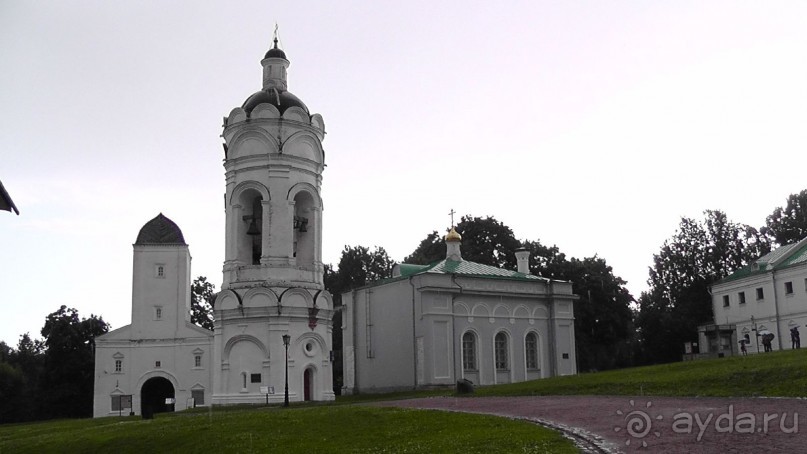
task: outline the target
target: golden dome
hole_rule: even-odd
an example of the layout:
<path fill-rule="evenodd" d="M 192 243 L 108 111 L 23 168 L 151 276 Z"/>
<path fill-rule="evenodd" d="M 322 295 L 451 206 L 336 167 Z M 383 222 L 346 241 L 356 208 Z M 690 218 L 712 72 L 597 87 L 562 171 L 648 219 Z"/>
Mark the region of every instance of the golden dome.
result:
<path fill-rule="evenodd" d="M 452 227 L 450 231 L 448 233 L 444 238 L 446 242 L 460 242 L 462 238 L 460 234 Z"/>

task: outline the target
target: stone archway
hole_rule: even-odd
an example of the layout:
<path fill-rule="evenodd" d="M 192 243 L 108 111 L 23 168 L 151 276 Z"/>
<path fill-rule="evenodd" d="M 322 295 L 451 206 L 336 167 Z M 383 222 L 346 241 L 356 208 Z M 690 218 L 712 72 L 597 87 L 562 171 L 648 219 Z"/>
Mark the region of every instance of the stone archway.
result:
<path fill-rule="evenodd" d="M 173 386 L 168 379 L 161 377 L 154 377 L 147 380 L 143 385 L 141 389 L 141 415 L 147 418 L 156 413 L 174 411 L 174 404 L 169 405 L 165 403 L 167 398 L 175 398 L 175 391 Z"/>

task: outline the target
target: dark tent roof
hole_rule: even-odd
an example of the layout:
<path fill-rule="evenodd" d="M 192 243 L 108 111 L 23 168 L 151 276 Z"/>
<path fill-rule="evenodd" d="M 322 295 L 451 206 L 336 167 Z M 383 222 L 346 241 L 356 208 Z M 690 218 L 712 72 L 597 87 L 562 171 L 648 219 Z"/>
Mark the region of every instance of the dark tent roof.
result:
<path fill-rule="evenodd" d="M 141 229 L 136 240 L 135 245 L 151 245 L 155 244 L 178 245 L 186 245 L 182 232 L 178 226 L 171 220 L 161 213 L 145 224 Z"/>

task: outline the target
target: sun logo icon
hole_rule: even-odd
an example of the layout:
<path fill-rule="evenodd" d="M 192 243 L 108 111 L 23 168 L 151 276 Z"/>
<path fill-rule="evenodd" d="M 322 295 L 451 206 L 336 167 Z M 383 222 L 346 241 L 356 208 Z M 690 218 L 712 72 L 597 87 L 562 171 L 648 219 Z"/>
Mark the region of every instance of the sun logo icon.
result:
<path fill-rule="evenodd" d="M 621 410 L 616 411 L 617 416 L 622 416 L 625 423 L 624 427 L 620 425 L 614 427 L 614 431 L 618 433 L 623 430 L 627 433 L 628 437 L 625 443 L 626 446 L 630 446 L 634 440 L 641 441 L 641 447 L 647 447 L 649 443 L 644 439 L 652 432 L 658 439 L 662 434 L 658 431 L 653 431 L 653 419 L 658 421 L 663 420 L 663 415 L 657 415 L 652 418 L 648 412 L 653 403 L 648 401 L 645 406 L 646 411 L 642 410 L 631 410 L 626 413 Z M 630 407 L 635 409 L 635 400 L 630 400 Z"/>

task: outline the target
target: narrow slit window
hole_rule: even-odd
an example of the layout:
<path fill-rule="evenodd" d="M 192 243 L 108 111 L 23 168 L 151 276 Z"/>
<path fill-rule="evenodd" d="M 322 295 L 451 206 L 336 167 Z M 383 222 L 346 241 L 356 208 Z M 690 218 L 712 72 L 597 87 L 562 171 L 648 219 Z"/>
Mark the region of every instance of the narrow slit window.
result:
<path fill-rule="evenodd" d="M 537 335 L 533 332 L 527 334 L 525 341 L 526 364 L 527 370 L 534 370 L 538 369 L 538 348 Z"/>
<path fill-rule="evenodd" d="M 500 332 L 495 337 L 494 343 L 495 355 L 495 367 L 497 371 L 505 371 L 509 369 L 508 356 L 507 334 Z"/>
<path fill-rule="evenodd" d="M 473 371 L 477 370 L 476 351 L 476 339 L 473 333 L 467 332 L 463 335 L 462 342 L 462 350 L 464 371 Z"/>

